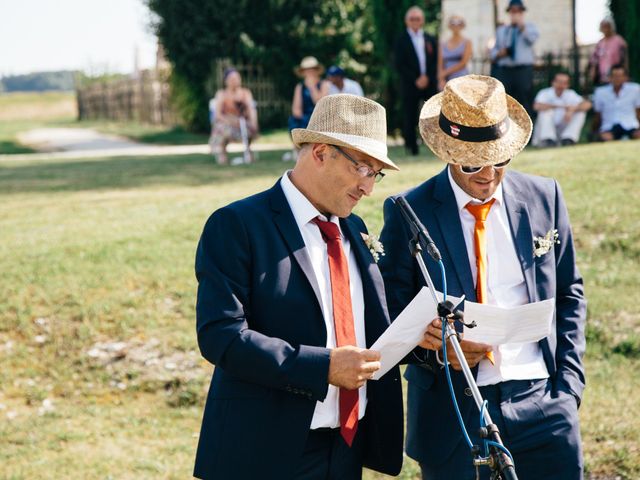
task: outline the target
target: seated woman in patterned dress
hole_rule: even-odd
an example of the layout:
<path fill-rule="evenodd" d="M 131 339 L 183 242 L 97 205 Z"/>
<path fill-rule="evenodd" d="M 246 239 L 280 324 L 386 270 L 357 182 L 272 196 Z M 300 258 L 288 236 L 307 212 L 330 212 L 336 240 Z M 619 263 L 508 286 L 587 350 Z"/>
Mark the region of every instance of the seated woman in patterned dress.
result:
<path fill-rule="evenodd" d="M 246 133 L 248 144 L 258 136 L 258 124 L 257 115 L 251 90 L 242 87 L 241 77 L 238 71 L 234 69 L 227 69 L 224 75 L 224 82 L 225 88 L 217 91 L 213 102 L 215 114 L 210 141 L 212 152 L 216 157 L 219 164 L 224 165 L 229 164 L 226 149 L 229 142 L 243 142 L 243 129 Z M 250 152 L 250 159 L 254 158 Z"/>

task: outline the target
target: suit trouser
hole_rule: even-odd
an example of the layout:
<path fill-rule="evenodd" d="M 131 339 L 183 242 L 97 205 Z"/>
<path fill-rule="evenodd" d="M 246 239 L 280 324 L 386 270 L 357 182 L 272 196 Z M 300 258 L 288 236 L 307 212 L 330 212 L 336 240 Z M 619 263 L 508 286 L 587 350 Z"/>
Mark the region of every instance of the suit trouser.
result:
<path fill-rule="evenodd" d="M 294 476 L 294 480 L 360 480 L 362 476 L 362 440 L 361 435 L 356 434 L 352 446 L 348 446 L 340 434 L 340 428 L 334 429 L 325 429 L 311 430 L 307 439 L 303 454 Z"/>
<path fill-rule="evenodd" d="M 520 66 L 507 67 L 501 66 L 497 68 L 497 78 L 504 84 L 506 93 L 513 97 L 526 109 L 530 116 L 532 115 L 531 100 L 533 89 L 533 65 L 518 65 Z"/>
<path fill-rule="evenodd" d="M 555 391 L 550 380 L 534 380 L 510 381 L 480 388 L 483 398 L 489 402 L 489 412 L 493 421 L 498 427 L 503 442 L 513 455 L 518 480 L 579 480 L 583 478 L 583 467 L 581 441 L 576 399 L 572 395 Z M 476 478 L 468 446 L 460 434 L 461 440 L 452 455 L 443 464 L 435 466 L 421 464 L 423 480 L 472 480 Z M 479 415 L 474 407 L 471 424 L 467 423 L 467 429 L 474 444 L 481 445 L 477 432 L 479 425 Z M 489 479 L 490 471 L 488 467 L 481 467 L 481 480 Z M 437 431 L 428 433 L 437 436 Z"/>
<path fill-rule="evenodd" d="M 579 139 L 581 131 L 585 121 L 586 116 L 586 112 L 575 112 L 568 123 L 555 124 L 553 108 L 545 111 L 538 112 L 534 132 L 534 137 L 537 143 L 549 139 L 557 142 L 562 139 L 569 139 L 577 143 Z"/>
<path fill-rule="evenodd" d="M 405 87 L 402 93 L 403 122 L 402 133 L 405 144 L 405 148 L 414 154 L 418 153 L 416 128 L 418 127 L 419 109 L 422 101 L 427 100 L 427 90 L 419 90 L 416 88 L 411 88 Z"/>

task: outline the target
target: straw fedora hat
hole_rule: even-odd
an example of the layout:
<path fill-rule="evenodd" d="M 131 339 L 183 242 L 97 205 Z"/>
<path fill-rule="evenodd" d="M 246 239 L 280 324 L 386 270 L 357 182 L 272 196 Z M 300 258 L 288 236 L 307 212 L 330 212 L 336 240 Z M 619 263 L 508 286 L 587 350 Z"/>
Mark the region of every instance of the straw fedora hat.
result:
<path fill-rule="evenodd" d="M 302 76 L 303 70 L 312 69 L 317 69 L 319 74 L 322 74 L 324 71 L 324 66 L 318 61 L 316 57 L 312 56 L 308 56 L 303 58 L 299 66 L 295 68 L 295 72 L 298 76 Z"/>
<path fill-rule="evenodd" d="M 513 98 L 505 93 L 503 84 L 495 78 L 478 75 L 467 75 L 450 80 L 445 86 L 444 91 L 430 98 L 424 105 L 420 114 L 419 125 L 421 134 L 425 142 L 438 157 L 446 162 L 472 166 L 486 166 L 502 162 L 512 158 L 527 145 L 532 131 L 532 122 L 525 109 Z"/>
<path fill-rule="evenodd" d="M 399 170 L 393 161 L 388 158 L 386 116 L 384 107 L 372 100 L 363 97 L 347 94 L 337 94 L 324 97 L 317 102 L 306 129 L 293 129 L 291 133 L 294 145 L 299 148 L 302 144 L 311 143 L 317 143 L 333 145 L 353 149 L 368 155 L 385 164 L 388 169 Z"/>

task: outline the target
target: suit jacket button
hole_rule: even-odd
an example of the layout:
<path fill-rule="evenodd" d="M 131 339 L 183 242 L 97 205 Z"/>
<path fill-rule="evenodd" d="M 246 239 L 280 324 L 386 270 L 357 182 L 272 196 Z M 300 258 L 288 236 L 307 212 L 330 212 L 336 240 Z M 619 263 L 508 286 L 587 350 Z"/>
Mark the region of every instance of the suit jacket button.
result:
<path fill-rule="evenodd" d="M 470 388 L 468 386 L 466 389 L 465 387 L 464 394 L 468 396 L 472 396 L 472 392 Z"/>

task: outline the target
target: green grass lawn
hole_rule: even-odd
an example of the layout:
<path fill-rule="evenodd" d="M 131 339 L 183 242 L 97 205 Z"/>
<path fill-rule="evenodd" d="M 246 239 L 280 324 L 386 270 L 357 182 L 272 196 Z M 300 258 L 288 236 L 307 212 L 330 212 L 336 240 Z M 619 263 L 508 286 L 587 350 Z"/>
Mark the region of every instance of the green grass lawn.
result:
<path fill-rule="evenodd" d="M 204 222 L 211 212 L 231 201 L 270 187 L 289 165 L 279 161 L 282 152 L 262 153 L 258 164 L 238 167 L 217 167 L 207 155 L 171 157 L 134 157 L 56 161 L 0 160 L 0 379 L 0 479 L 92 479 L 189 478 L 192 467 L 203 404 L 211 369 L 197 354 L 194 313 L 196 283 L 193 274 L 194 251 Z M 640 234 L 638 141 L 550 150 L 526 151 L 513 163 L 516 169 L 557 178 L 562 184 L 575 230 L 579 264 L 585 278 L 589 307 L 587 365 L 588 384 L 580 412 L 588 472 L 595 478 L 640 478 L 640 374 L 640 308 L 635 298 L 639 283 Z M 382 226 L 381 205 L 385 197 L 409 187 L 441 170 L 443 164 L 429 155 L 417 160 L 402 157 L 398 148 L 391 153 L 403 170 L 389 175 L 357 209 L 375 234 Z M 419 478 L 416 464 L 407 460 L 401 479 Z M 367 479 L 382 478 L 367 472 Z"/>

